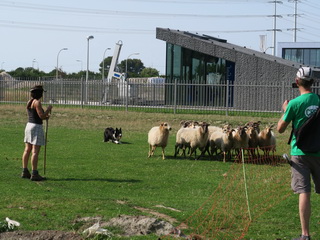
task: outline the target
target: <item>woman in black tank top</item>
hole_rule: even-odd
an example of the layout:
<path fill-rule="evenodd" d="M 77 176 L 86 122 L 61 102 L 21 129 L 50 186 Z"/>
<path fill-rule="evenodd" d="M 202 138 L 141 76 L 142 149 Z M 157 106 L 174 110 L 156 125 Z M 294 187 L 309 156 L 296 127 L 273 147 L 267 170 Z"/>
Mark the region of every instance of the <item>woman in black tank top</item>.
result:
<path fill-rule="evenodd" d="M 24 136 L 25 147 L 22 158 L 22 165 L 23 169 L 21 177 L 24 178 L 28 178 L 34 181 L 41 181 L 46 179 L 38 174 L 38 158 L 41 146 L 45 145 L 43 127 L 42 129 L 43 120 L 48 119 L 52 108 L 50 104 L 45 112 L 43 109 L 40 100 L 42 98 L 44 90 L 40 84 L 30 90 L 31 94 L 31 98 L 28 102 L 26 107 L 28 116 L 28 122 L 25 129 L 25 138 Z M 32 172 L 30 173 L 28 169 L 28 164 L 31 153 L 32 153 L 31 160 Z"/>

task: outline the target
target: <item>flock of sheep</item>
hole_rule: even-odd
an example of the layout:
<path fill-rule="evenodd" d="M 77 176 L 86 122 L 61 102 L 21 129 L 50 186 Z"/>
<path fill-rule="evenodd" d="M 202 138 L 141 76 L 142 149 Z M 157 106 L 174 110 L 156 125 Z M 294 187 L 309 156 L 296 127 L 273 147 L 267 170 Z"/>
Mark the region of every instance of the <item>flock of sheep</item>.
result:
<path fill-rule="evenodd" d="M 233 155 L 238 156 L 241 150 L 242 149 L 246 150 L 251 157 L 257 157 L 259 154 L 258 148 L 262 150 L 265 156 L 269 156 L 270 152 L 274 153 L 276 149 L 276 139 L 273 130 L 274 125 L 269 125 L 260 131 L 260 121 L 254 122 L 249 122 L 242 126 L 235 128 L 228 124 L 222 127 L 212 126 L 206 122 L 188 121 L 181 121 L 180 128 L 177 132 L 176 138 L 174 158 L 179 154 L 185 157 L 187 150 L 190 157 L 194 154 L 195 159 L 198 159 L 208 153 L 210 157 L 222 153 L 224 162 L 231 159 Z M 151 129 L 148 134 L 149 152 L 148 157 L 154 156 L 154 152 L 157 147 L 162 147 L 162 158 L 165 159 L 165 149 L 168 143 L 169 132 L 172 126 L 165 122 Z M 202 152 L 197 158 L 196 151 L 198 149 Z M 179 153 L 181 149 L 183 153 Z"/>

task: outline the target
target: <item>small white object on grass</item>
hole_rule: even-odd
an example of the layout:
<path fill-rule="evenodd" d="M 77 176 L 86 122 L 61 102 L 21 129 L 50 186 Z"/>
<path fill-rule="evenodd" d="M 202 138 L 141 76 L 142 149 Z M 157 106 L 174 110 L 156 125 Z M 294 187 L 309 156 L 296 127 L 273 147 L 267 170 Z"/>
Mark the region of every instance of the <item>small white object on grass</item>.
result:
<path fill-rule="evenodd" d="M 11 229 L 13 229 L 15 227 L 19 227 L 20 225 L 20 223 L 14 220 L 12 220 L 7 217 L 6 217 L 5 221 L 6 220 L 8 224 L 8 228 Z"/>

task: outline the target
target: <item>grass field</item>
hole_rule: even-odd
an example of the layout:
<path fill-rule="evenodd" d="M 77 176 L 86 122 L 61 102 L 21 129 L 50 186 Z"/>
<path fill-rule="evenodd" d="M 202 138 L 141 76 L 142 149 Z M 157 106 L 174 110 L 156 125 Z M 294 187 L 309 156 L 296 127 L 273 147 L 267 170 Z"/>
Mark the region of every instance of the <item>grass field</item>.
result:
<path fill-rule="evenodd" d="M 74 223 L 77 218 L 100 216 L 105 220 L 124 214 L 129 215 L 151 215 L 140 210 L 136 207 L 150 209 L 169 216 L 177 220 L 176 227 L 191 216 L 208 200 L 215 197 L 211 196 L 225 179 L 224 174 L 229 172 L 233 165 L 231 162 L 211 161 L 207 159 L 195 161 L 191 159 L 173 158 L 175 137 L 180 121 L 190 119 L 209 122 L 213 125 L 221 125 L 227 122 L 235 126 L 254 120 L 261 120 L 263 125 L 277 122 L 278 118 L 268 118 L 262 119 L 243 117 L 229 117 L 212 115 L 162 114 L 83 109 L 54 108 L 49 122 L 46 177 L 47 181 L 38 183 L 20 178 L 21 168 L 21 156 L 24 148 L 23 137 L 25 124 L 27 119 L 24 106 L 16 106 L 0 105 L 0 137 L 1 141 L 0 164 L 2 172 L 0 176 L 1 199 L 0 204 L 0 221 L 8 217 L 20 222 L 22 230 L 50 230 L 77 231 L 80 227 Z M 276 201 L 271 208 L 254 218 L 244 239 L 290 239 L 299 235 L 300 231 L 297 207 L 297 196 L 290 194 L 290 180 L 289 167 L 285 167 L 284 176 L 279 176 L 278 180 L 285 186 L 274 192 L 263 189 L 262 193 L 272 198 L 273 194 L 281 200 Z M 152 127 L 157 125 L 162 121 L 168 121 L 173 128 L 166 151 L 167 160 L 161 160 L 161 150 L 157 149 L 154 157 L 148 158 L 147 132 Z M 103 143 L 103 128 L 110 127 L 122 127 L 123 133 L 122 144 Z M 313 239 L 320 239 L 319 229 L 320 225 L 319 197 L 312 195 L 314 209 L 311 227 Z M 286 143 L 289 133 L 277 135 L 277 154 L 288 153 L 289 147 Z M 158 239 L 154 234 L 149 236 L 131 237 L 129 239 Z M 39 172 L 43 174 L 43 148 L 39 163 Z M 174 208 L 180 211 L 156 207 L 158 205 Z M 271 178 L 277 182 L 276 172 Z M 256 188 L 258 192 L 260 187 L 257 182 Z M 255 166 L 254 171 L 263 166 Z"/>

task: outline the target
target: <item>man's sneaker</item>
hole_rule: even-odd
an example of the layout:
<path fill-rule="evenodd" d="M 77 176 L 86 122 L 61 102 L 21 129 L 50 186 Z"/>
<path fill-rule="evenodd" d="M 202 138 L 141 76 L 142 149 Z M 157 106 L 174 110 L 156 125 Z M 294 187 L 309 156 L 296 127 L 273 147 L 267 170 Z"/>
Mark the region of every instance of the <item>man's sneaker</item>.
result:
<path fill-rule="evenodd" d="M 30 178 L 30 180 L 35 181 L 42 181 L 46 180 L 46 178 L 41 176 L 38 174 L 32 174 Z"/>
<path fill-rule="evenodd" d="M 31 175 L 29 171 L 27 170 L 28 171 L 23 171 L 21 175 L 21 178 L 26 178 L 30 179 L 31 177 Z"/>
<path fill-rule="evenodd" d="M 302 235 L 299 237 L 291 240 L 311 240 L 311 237 L 309 236 Z"/>

